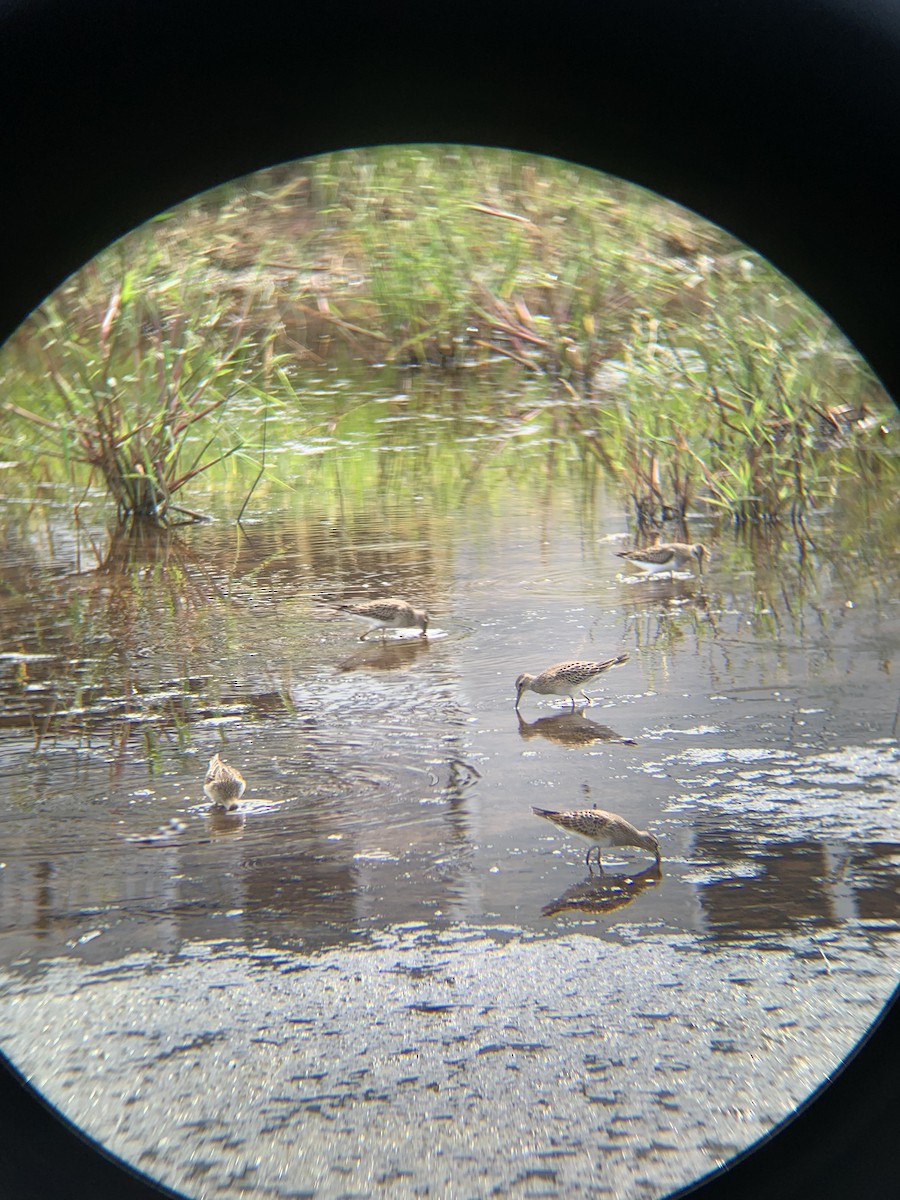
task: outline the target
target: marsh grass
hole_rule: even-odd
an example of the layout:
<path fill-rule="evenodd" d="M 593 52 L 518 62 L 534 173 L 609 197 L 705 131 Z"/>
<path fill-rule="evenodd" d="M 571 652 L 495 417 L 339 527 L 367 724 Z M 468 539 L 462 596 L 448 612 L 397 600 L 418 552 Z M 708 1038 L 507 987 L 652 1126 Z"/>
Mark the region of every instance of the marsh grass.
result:
<path fill-rule="evenodd" d="M 207 194 L 162 216 L 110 248 L 48 301 L 7 349 L 3 374 L 7 448 L 24 439 L 37 463 L 52 455 L 78 478 L 102 478 L 122 522 L 195 520 L 174 498 L 201 474 L 237 452 L 253 457 L 266 432 L 265 414 L 306 413 L 308 379 L 336 366 L 350 375 L 384 364 L 442 377 L 456 388 L 462 372 L 481 378 L 481 406 L 494 421 L 543 426 L 553 446 L 566 442 L 593 468 L 617 480 L 641 533 L 653 535 L 671 521 L 680 530 L 700 505 L 743 526 L 789 522 L 805 537 L 807 513 L 828 503 L 861 452 L 874 472 L 894 468 L 885 443 L 890 402 L 824 315 L 768 264 L 721 231 L 640 189 L 552 160 L 470 147 L 388 147 L 330 155 L 264 172 Z M 257 396 L 255 427 L 227 423 L 231 399 Z M 325 423 L 330 429 L 366 420 L 351 401 Z M 543 381 L 546 392 L 536 407 L 529 381 Z M 489 445 L 474 464 L 494 456 Z"/>
<path fill-rule="evenodd" d="M 30 400 L 8 387 L 2 407 L 6 415 L 31 430 L 36 454 L 61 460 L 67 468 L 87 467 L 87 489 L 98 474 L 116 505 L 120 523 L 149 522 L 166 525 L 200 517 L 174 502 L 174 497 L 195 478 L 240 449 L 240 443 L 217 449 L 219 431 L 214 420 L 236 387 L 251 345 L 247 332 L 249 296 L 239 317 L 229 321 L 220 308 L 188 315 L 170 288 L 166 306 L 154 305 L 135 290 L 133 275 L 128 274 L 112 291 L 105 308 L 88 332 L 73 332 L 65 306 L 50 300 L 37 316 L 35 338 L 41 365 L 50 387 L 50 397 L 41 397 L 40 413 Z M 200 447 L 187 450 L 189 439 L 201 422 L 209 431 Z"/>

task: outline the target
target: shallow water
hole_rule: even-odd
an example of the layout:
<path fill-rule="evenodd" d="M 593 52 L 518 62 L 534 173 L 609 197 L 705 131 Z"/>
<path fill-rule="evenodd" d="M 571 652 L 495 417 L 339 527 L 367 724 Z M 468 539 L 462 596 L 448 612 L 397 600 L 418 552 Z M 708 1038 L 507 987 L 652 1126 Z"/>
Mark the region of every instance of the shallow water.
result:
<path fill-rule="evenodd" d="M 0 653 L 0 1045 L 46 1094 L 114 1150 L 190 1195 L 270 1195 L 417 1194 L 427 1178 L 484 1190 L 524 1177 L 543 1194 L 660 1195 L 701 1175 L 766 1132 L 835 1069 L 896 986 L 900 956 L 900 757 L 893 659 L 900 639 L 896 549 L 887 532 L 860 544 L 858 516 L 824 513 L 805 553 L 791 540 L 746 544 L 699 521 L 690 530 L 714 552 L 705 575 L 636 579 L 614 554 L 630 541 L 620 499 L 546 470 L 541 446 L 522 447 L 532 467 L 470 492 L 429 483 L 429 453 L 396 441 L 371 454 L 418 456 L 421 490 L 399 489 L 388 467 L 381 490 L 342 488 L 339 473 L 293 495 L 272 494 L 239 529 L 227 494 L 206 497 L 215 522 L 140 541 L 108 540 L 99 499 L 75 528 L 64 495 L 26 517 L 6 506 Z M 641 852 L 606 853 L 604 874 L 587 874 L 583 845 L 531 814 L 531 806 L 609 808 L 660 838 L 662 866 Z M 626 650 L 631 658 L 594 685 L 592 706 L 526 694 L 516 714 L 514 678 L 566 658 L 605 658 Z M 385 593 L 403 596 L 431 612 L 428 636 L 366 639 L 333 605 Z M 409 1124 L 440 1094 L 443 1116 L 481 1164 L 476 1172 L 455 1141 L 442 1165 L 426 1162 Z M 217 751 L 249 781 L 237 814 L 212 813 L 201 788 L 208 758 Z M 539 1126 L 522 1116 L 542 1090 L 579 1149 L 547 1170 Z M 486 1105 L 513 1142 L 519 1128 L 526 1168 L 469 1126 Z M 675 1059 L 678 1086 L 636 1087 L 642 1065 Z M 629 1135 L 598 1132 L 591 1062 L 604 1064 L 603 1113 Z M 366 1084 L 346 1084 L 368 1011 Z M 454 1038 L 477 1086 L 449 1087 Z M 278 1105 L 288 1106 L 292 1154 L 269 1136 Z M 339 1110 L 345 1149 L 316 1140 Z M 243 1122 L 239 1154 L 222 1131 Z M 560 1054 L 579 1027 L 577 1060 Z M 428 1069 L 394 1070 L 405 1054 Z M 377 1130 L 367 1087 L 381 1095 Z"/>

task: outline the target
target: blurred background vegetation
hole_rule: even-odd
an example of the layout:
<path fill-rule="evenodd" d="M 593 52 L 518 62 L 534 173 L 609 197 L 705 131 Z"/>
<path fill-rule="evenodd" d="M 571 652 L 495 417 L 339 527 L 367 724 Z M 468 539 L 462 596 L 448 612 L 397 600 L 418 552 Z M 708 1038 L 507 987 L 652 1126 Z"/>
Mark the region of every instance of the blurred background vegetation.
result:
<path fill-rule="evenodd" d="M 179 523 L 199 516 L 180 501 L 194 479 L 232 457 L 277 474 L 265 452 L 278 415 L 313 435 L 367 427 L 373 372 L 414 373 L 419 384 L 403 415 L 422 424 L 439 409 L 478 410 L 487 422 L 485 438 L 471 453 L 516 456 L 516 431 L 539 431 L 615 482 L 641 533 L 651 536 L 671 521 L 682 532 L 689 511 L 714 511 L 741 527 L 788 522 L 804 538 L 808 514 L 831 503 L 844 478 L 876 479 L 897 470 L 888 435 L 895 415 L 887 395 L 827 316 L 759 256 L 699 218 L 639 188 L 565 163 L 503 151 L 445 146 L 405 146 L 350 151 L 263 171 L 183 204 L 119 241 L 67 282 L 20 329 L 0 355 L 0 453 L 8 473 L 107 489 L 122 525 Z M 320 382 L 328 373 L 348 381 L 322 405 Z M 366 379 L 362 402 L 352 381 Z"/>

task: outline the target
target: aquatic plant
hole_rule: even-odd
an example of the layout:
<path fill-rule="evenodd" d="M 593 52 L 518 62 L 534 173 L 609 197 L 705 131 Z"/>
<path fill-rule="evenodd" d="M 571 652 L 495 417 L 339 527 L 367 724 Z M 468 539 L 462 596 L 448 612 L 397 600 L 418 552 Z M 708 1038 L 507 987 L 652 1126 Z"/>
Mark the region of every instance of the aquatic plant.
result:
<path fill-rule="evenodd" d="M 126 275 L 93 323 L 82 320 L 74 331 L 64 304 L 51 300 L 38 312 L 29 354 L 36 357 L 54 392 L 54 402 L 38 412 L 8 384 L 2 409 L 14 422 L 25 423 L 37 441 L 36 453 L 88 468 L 87 488 L 99 474 L 116 505 L 120 523 L 149 522 L 163 525 L 199 519 L 200 515 L 173 502 L 176 495 L 196 477 L 240 449 L 240 442 L 215 452 L 216 430 L 183 463 L 187 444 L 196 426 L 220 410 L 236 387 L 251 344 L 247 334 L 248 303 L 231 321 L 222 305 L 201 313 L 186 311 L 172 291 L 137 293 L 133 274 Z"/>
<path fill-rule="evenodd" d="M 39 347 L 30 378 L 2 370 L 6 414 L 17 423 L 4 444 L 26 439 L 35 465 L 50 453 L 103 479 L 123 521 L 195 519 L 173 499 L 203 471 L 266 437 L 266 417 L 279 412 L 318 420 L 323 433 L 377 419 L 358 412 L 349 391 L 324 420 L 308 386 L 326 371 L 392 366 L 451 381 L 463 396 L 463 375 L 482 380 L 477 402 L 499 432 L 496 447 L 473 450 L 472 476 L 506 448 L 511 427 L 543 426 L 550 446 L 575 448 L 585 468 L 615 478 L 640 530 L 649 535 L 671 521 L 678 534 L 697 505 L 752 526 L 790 521 L 803 537 L 807 512 L 830 501 L 849 452 L 878 461 L 890 402 L 824 315 L 773 268 L 727 234 L 649 193 L 554 160 L 468 147 L 391 146 L 329 155 L 260 173 L 198 198 L 123 239 L 83 271 L 34 315 L 26 336 Z M 239 393 L 264 398 L 241 416 L 242 435 L 225 430 L 225 402 Z M 49 378 L 52 393 L 32 399 L 35 376 Z M 25 337 L 10 343 L 15 357 Z"/>

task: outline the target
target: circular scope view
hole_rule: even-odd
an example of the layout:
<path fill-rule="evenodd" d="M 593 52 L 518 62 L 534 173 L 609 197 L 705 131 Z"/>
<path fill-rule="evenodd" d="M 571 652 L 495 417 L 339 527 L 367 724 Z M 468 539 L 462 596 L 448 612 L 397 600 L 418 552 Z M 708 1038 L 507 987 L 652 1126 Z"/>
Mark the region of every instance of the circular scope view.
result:
<path fill-rule="evenodd" d="M 49 297 L 0 353 L 0 1051 L 51 1103 L 112 1154 L 190 1199 L 467 1196 L 658 1198 L 705 1177 L 775 1129 L 833 1075 L 882 1011 L 900 976 L 900 764 L 895 656 L 900 646 L 898 417 L 876 378 L 827 317 L 762 257 L 700 218 L 633 185 L 555 160 L 467 147 L 397 146 L 338 153 L 247 176 L 168 212 L 116 243 Z"/>

